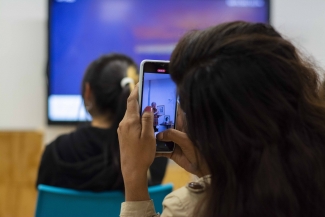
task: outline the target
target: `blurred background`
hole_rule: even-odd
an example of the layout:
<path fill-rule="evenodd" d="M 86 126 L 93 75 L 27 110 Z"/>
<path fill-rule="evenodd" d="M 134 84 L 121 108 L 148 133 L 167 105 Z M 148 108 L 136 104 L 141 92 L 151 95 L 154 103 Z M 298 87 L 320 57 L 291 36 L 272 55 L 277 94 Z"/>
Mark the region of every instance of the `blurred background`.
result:
<path fill-rule="evenodd" d="M 7 165 L 7 167 L 0 167 L 0 216 L 7 216 L 3 210 L 15 210 L 15 205 L 20 204 L 20 211 L 10 216 L 33 216 L 36 194 L 33 181 L 36 173 L 42 148 L 36 147 L 29 149 L 20 148 L 22 145 L 31 147 L 35 144 L 47 144 L 61 134 L 73 131 L 77 125 L 48 124 L 47 102 L 48 98 L 47 89 L 48 31 L 48 0 L 0 0 L 0 133 L 0 165 Z M 270 23 L 286 37 L 295 43 L 307 56 L 311 56 L 318 65 L 325 68 L 325 0 L 271 0 L 271 6 Z M 179 168 L 170 167 L 166 175 L 166 181 L 174 182 L 177 188 L 193 178 L 184 171 L 179 172 Z M 9 174 L 17 180 L 29 180 L 25 191 L 19 190 L 15 187 L 9 188 L 4 184 L 9 182 L 2 174 Z M 18 155 L 25 152 L 38 157 L 35 158 L 22 158 Z M 13 160 L 6 160 L 5 156 L 15 156 Z M 33 134 L 18 134 L 21 132 L 38 132 Z M 7 132 L 17 132 L 14 136 L 7 134 Z M 9 144 L 13 148 L 9 150 L 4 146 Z M 14 203 L 4 203 L 11 198 Z M 23 196 L 12 196 L 14 192 Z M 32 168 L 28 171 L 27 164 Z"/>
<path fill-rule="evenodd" d="M 47 112 L 46 108 L 47 94 L 46 74 L 47 52 L 47 32 L 48 2 L 45 0 L 0 0 L 0 103 L 0 130 L 39 130 L 44 132 L 44 143 L 48 143 L 60 134 L 73 130 L 74 126 L 49 126 L 47 123 Z M 325 13 L 323 13 L 325 8 L 325 1 L 321 0 L 273 0 L 271 3 L 271 24 L 273 25 L 288 38 L 292 40 L 302 49 L 312 56 L 321 66 L 325 66 Z"/>

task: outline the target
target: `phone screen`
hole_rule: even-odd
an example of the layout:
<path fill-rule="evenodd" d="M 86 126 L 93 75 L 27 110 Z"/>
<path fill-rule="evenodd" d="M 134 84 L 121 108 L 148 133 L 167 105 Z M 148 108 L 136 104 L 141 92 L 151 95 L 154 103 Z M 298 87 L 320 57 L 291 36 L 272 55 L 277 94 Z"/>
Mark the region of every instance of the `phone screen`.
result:
<path fill-rule="evenodd" d="M 146 62 L 144 61 L 141 65 L 140 76 L 142 86 L 140 95 L 141 99 L 141 111 L 143 111 L 147 106 L 151 106 L 153 110 L 154 115 L 154 119 L 153 126 L 155 135 L 161 132 L 170 128 L 175 128 L 176 115 L 177 105 L 177 96 L 176 85 L 172 80 L 169 73 L 168 66 L 168 61 L 158 62 L 160 61 L 152 62 Z M 172 152 L 174 149 L 174 142 L 165 142 L 156 140 L 156 152 Z"/>

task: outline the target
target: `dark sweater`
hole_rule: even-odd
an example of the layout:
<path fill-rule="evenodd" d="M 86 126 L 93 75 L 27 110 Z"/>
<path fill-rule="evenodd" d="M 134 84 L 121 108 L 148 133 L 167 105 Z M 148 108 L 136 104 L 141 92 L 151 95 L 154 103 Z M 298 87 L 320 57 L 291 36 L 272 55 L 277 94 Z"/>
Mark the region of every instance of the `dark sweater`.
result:
<path fill-rule="evenodd" d="M 116 131 L 108 129 L 102 129 L 89 126 L 84 126 L 69 134 L 59 136 L 58 138 L 48 145 L 47 145 L 43 154 L 38 174 L 37 185 L 43 184 L 80 190 L 100 191 L 117 190 L 121 190 L 124 188 L 120 168 L 117 168 L 110 159 L 112 153 L 108 153 L 104 159 L 105 146 L 107 146 L 111 137 L 112 136 L 116 135 Z M 163 178 L 165 173 L 167 162 L 167 158 L 157 158 L 150 168 L 151 178 L 149 185 L 161 184 Z"/>

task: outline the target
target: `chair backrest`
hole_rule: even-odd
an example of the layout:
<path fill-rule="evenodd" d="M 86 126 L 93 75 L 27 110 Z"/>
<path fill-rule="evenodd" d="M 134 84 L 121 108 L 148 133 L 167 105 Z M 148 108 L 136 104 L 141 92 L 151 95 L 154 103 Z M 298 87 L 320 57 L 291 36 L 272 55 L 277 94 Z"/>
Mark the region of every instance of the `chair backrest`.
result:
<path fill-rule="evenodd" d="M 35 217 L 73 217 L 94 216 L 98 217 L 105 216 L 119 216 L 121 204 L 125 200 L 124 194 L 119 191 L 102 192 L 98 193 L 97 192 L 81 191 L 44 185 L 38 185 L 38 198 Z M 173 185 L 171 184 L 162 185 L 149 187 L 149 193 L 154 202 L 157 212 L 162 212 L 162 202 L 165 196 L 172 191 Z"/>

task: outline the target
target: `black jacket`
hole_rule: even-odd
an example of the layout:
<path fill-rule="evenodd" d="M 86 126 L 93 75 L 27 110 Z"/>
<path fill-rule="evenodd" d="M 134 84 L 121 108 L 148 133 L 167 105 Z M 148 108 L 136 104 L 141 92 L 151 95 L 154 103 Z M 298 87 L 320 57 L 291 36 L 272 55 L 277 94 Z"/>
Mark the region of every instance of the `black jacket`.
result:
<path fill-rule="evenodd" d="M 120 169 L 113 165 L 113 163 L 109 160 L 112 153 L 108 153 L 108 156 L 104 155 L 104 149 L 107 145 L 110 137 L 117 133 L 109 129 L 102 129 L 89 126 L 84 126 L 69 134 L 59 136 L 58 138 L 48 145 L 47 145 L 43 154 L 38 173 L 37 185 L 43 184 L 80 190 L 100 191 L 117 190 L 122 190 L 124 187 Z M 160 184 L 164 176 L 167 164 L 167 158 L 157 158 L 150 168 L 151 178 L 149 181 L 149 185 L 155 185 Z M 116 178 L 120 176 L 120 180 Z"/>

